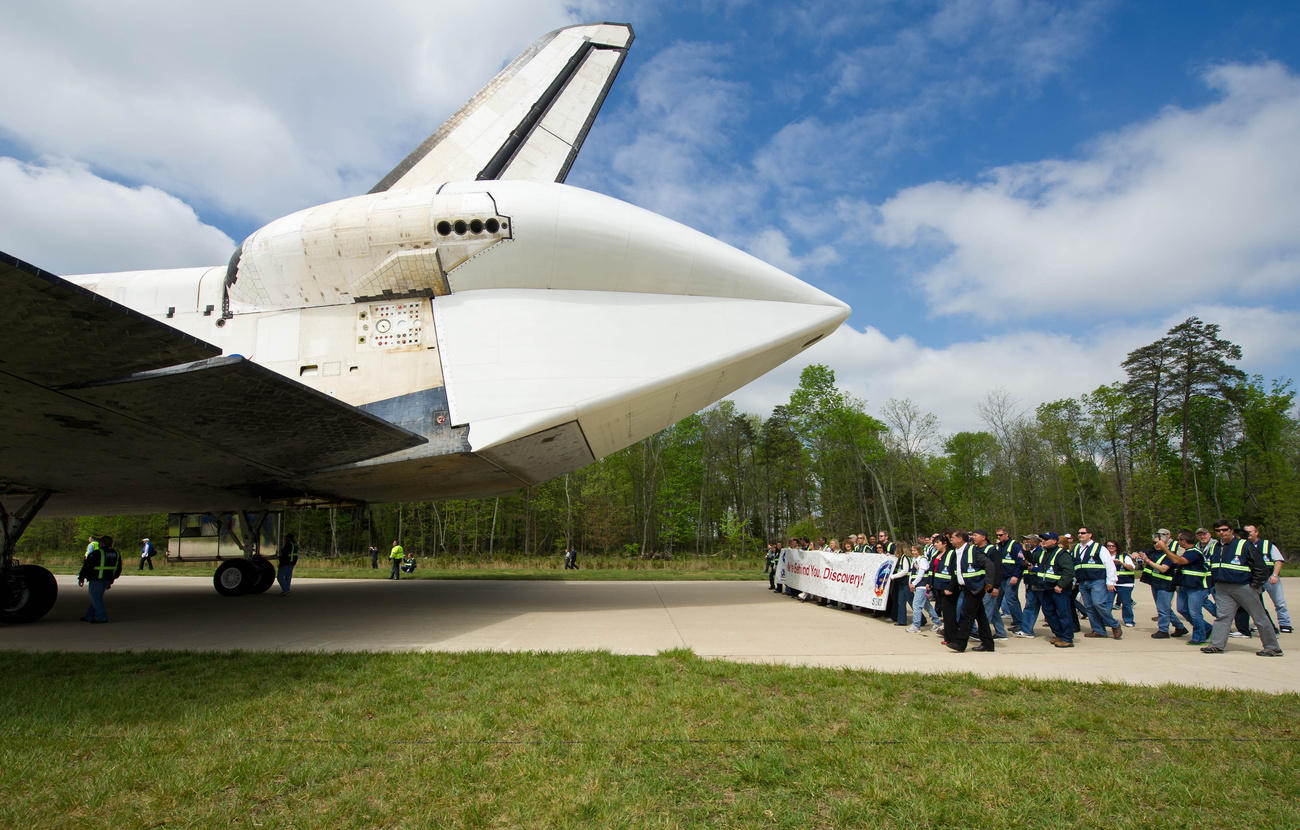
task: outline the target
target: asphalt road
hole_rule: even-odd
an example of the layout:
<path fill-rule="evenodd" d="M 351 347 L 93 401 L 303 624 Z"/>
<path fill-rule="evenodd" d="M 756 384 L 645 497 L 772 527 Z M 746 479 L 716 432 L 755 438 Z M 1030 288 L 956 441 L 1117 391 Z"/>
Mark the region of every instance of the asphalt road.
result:
<path fill-rule="evenodd" d="M 90 625 L 77 621 L 89 603 L 72 576 L 59 576 L 60 596 L 50 615 L 35 624 L 0 626 L 0 648 L 28 651 L 217 650 L 356 651 L 542 651 L 605 650 L 621 654 L 649 654 L 683 646 L 703 657 L 888 671 L 952 672 L 1150 684 L 1166 683 L 1300 693 L 1300 640 L 1281 634 L 1285 658 L 1257 658 L 1258 640 L 1230 639 L 1226 654 L 1206 655 L 1178 639 L 1152 640 L 1152 601 L 1139 590 L 1138 625 L 1119 641 L 1077 638 L 1074 650 L 1053 649 L 1043 634 L 1031 641 L 1012 637 L 992 654 L 949 652 L 932 633 L 910 634 L 882 619 L 780 597 L 758 582 L 601 582 L 295 579 L 291 596 L 279 597 L 277 587 L 263 595 L 228 598 L 217 595 L 209 578 L 127 574 L 106 595 L 110 624 Z M 1285 579 L 1287 594 L 1300 603 L 1300 579 Z"/>

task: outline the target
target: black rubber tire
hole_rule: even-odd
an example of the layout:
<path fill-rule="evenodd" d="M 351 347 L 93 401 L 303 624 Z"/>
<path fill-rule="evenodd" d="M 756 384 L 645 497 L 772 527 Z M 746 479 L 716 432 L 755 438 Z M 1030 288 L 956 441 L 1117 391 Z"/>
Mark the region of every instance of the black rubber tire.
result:
<path fill-rule="evenodd" d="M 263 594 L 274 584 L 276 575 L 276 568 L 271 562 L 263 558 L 253 559 L 252 564 L 258 577 L 247 593 L 252 594 Z"/>
<path fill-rule="evenodd" d="M 58 584 L 53 574 L 43 567 L 32 565 L 18 565 L 12 567 L 8 575 L 9 581 L 4 599 L 5 606 L 0 610 L 0 617 L 4 622 L 15 623 L 33 622 L 43 617 L 53 608 L 58 594 Z"/>
<path fill-rule="evenodd" d="M 214 586 L 218 593 L 224 596 L 238 596 L 249 592 L 257 580 L 257 574 L 252 564 L 242 559 L 223 561 L 214 574 Z"/>

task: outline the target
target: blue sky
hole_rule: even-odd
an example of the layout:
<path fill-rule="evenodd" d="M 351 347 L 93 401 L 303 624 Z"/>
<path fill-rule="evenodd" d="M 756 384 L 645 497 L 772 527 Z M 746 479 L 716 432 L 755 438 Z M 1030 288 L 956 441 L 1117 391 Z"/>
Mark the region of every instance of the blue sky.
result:
<path fill-rule="evenodd" d="M 848 301 L 855 310 L 841 332 L 734 396 L 742 407 L 763 414 L 786 397 L 807 361 L 824 362 L 873 411 L 891 397 L 912 398 L 950 430 L 980 427 L 976 407 L 991 390 L 1003 390 L 1025 408 L 1119 379 L 1122 356 L 1193 313 L 1218 324 L 1245 349 L 1244 369 L 1271 377 L 1300 375 L 1300 6 L 1294 3 L 1160 2 L 1037 3 L 1026 0 L 777 4 L 753 2 L 655 3 L 515 1 L 494 4 L 495 20 L 479 9 L 395 0 L 361 9 L 343 2 L 179 8 L 177 3 L 123 2 L 110 11 L 72 2 L 0 10 L 13 47 L 0 57 L 7 83 L 0 95 L 0 248 L 60 273 L 220 263 L 252 229 L 291 210 L 363 192 L 532 39 L 558 25 L 596 19 L 631 21 L 638 40 L 568 180 L 668 215 L 735 244 Z"/>

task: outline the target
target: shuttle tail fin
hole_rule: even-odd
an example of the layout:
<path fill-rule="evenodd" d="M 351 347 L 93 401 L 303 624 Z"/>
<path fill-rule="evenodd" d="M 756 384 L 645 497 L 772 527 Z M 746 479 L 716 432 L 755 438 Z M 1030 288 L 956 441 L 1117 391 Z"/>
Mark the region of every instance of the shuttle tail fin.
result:
<path fill-rule="evenodd" d="M 630 24 L 598 23 L 561 28 L 535 41 L 373 188 L 371 193 L 432 183 L 486 179 L 516 179 L 563 182 L 621 66 L 634 37 Z"/>

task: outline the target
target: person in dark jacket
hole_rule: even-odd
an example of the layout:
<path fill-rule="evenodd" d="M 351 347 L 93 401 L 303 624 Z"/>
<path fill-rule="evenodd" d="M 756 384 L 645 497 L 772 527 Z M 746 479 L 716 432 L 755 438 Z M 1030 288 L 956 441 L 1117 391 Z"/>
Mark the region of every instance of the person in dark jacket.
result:
<path fill-rule="evenodd" d="M 277 579 L 281 588 L 281 596 L 290 595 L 292 575 L 298 558 L 298 547 L 295 535 L 291 533 L 286 533 L 277 555 L 278 566 Z"/>
<path fill-rule="evenodd" d="M 1023 613 L 1023 609 L 1019 598 L 1020 588 L 1024 570 L 1024 555 L 1022 545 L 1011 537 L 1007 527 L 997 527 L 995 531 L 997 553 L 1000 559 L 1002 583 L 996 601 L 992 603 L 992 613 L 1000 620 L 1004 608 L 1010 617 L 1009 629 L 1012 633 L 1019 632 Z M 995 632 L 998 626 L 994 623 Z"/>
<path fill-rule="evenodd" d="M 1057 648 L 1073 648 L 1074 644 L 1073 614 L 1071 604 L 1074 585 L 1074 567 L 1073 552 L 1060 547 L 1058 534 L 1052 532 L 1041 533 L 1041 551 L 1038 555 L 1038 565 L 1036 569 L 1036 578 L 1042 589 L 1042 609 L 1047 622 L 1054 635 L 1049 641 Z"/>
<path fill-rule="evenodd" d="M 1157 614 L 1157 631 L 1151 635 L 1155 640 L 1188 635 L 1188 630 L 1179 623 L 1174 612 L 1175 594 L 1178 582 L 1177 564 L 1170 556 L 1171 536 L 1168 530 L 1160 529 L 1153 538 L 1153 545 L 1151 549 L 1139 552 L 1135 557 L 1143 566 L 1142 582 L 1150 585 Z"/>
<path fill-rule="evenodd" d="M 981 652 L 994 652 L 995 644 L 984 601 L 985 594 L 991 594 L 996 598 L 1001 586 L 1000 560 L 994 547 L 987 543 L 987 533 L 977 530 L 968 535 L 963 531 L 955 531 L 953 541 L 961 545 L 956 552 L 956 578 L 964 596 L 955 642 L 948 642 L 949 648 L 959 652 L 965 651 L 973 627 L 977 625 L 981 643 L 971 650 Z"/>
<path fill-rule="evenodd" d="M 942 624 L 943 643 L 955 642 L 958 628 L 957 605 L 960 594 L 960 588 L 955 577 L 955 558 L 949 537 L 945 535 L 936 535 L 935 540 L 936 553 L 930 576 L 931 596 L 938 600 Z"/>
<path fill-rule="evenodd" d="M 80 620 L 92 623 L 104 623 L 108 621 L 103 598 L 106 591 L 110 589 L 113 581 L 121 575 L 122 567 L 121 556 L 113 546 L 112 536 L 101 536 L 98 541 L 98 547 L 87 554 L 78 575 L 78 587 L 87 586 L 91 604 Z"/>
<path fill-rule="evenodd" d="M 1273 570 L 1271 566 L 1263 561 L 1258 549 L 1247 540 L 1235 538 L 1233 530 L 1225 519 L 1214 522 L 1213 529 L 1219 540 L 1212 548 L 1209 563 L 1217 597 L 1217 613 L 1208 644 L 1200 650 L 1210 654 L 1222 653 L 1227 643 L 1229 629 L 1239 606 L 1245 609 L 1258 628 L 1264 647 L 1256 655 L 1270 657 L 1280 657 L 1283 653 L 1278 643 L 1277 633 L 1264 609 L 1260 594 Z"/>

